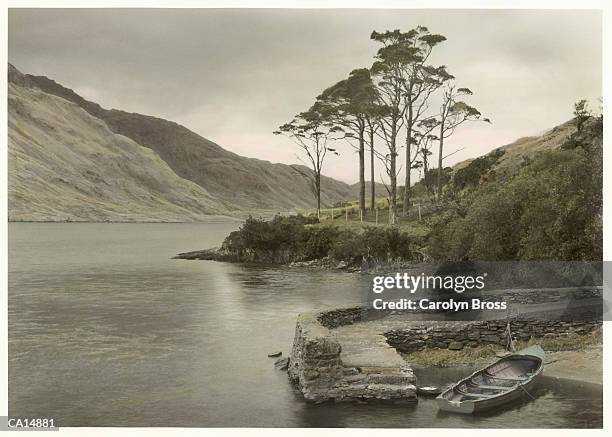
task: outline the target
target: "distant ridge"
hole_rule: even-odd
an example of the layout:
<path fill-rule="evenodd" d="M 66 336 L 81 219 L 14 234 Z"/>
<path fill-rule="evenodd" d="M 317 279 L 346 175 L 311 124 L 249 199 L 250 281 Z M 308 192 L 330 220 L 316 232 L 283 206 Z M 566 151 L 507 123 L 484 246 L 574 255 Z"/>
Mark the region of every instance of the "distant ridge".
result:
<path fill-rule="evenodd" d="M 306 166 L 278 164 L 241 156 L 229 151 L 174 122 L 155 117 L 113 109 L 108 110 L 93 102 L 88 101 L 71 90 L 44 76 L 23 75 L 9 64 L 9 77 L 13 83 L 23 86 L 33 86 L 45 92 L 73 102 L 93 116 L 105 122 L 112 132 L 128 137 L 137 143 L 153 150 L 170 166 L 178 176 L 193 182 L 206 189 L 230 210 L 259 209 L 287 209 L 312 207 L 315 203 L 310 187 L 310 183 L 304 175 L 311 172 Z M 322 181 L 323 203 L 328 204 L 344 200 L 352 200 L 355 196 L 353 190 L 349 185 L 325 176 Z"/>
<path fill-rule="evenodd" d="M 207 221 L 231 214 L 226 206 L 216 200 L 208 191 L 194 183 L 178 177 L 156 153 L 123 136 L 111 132 L 105 124 L 76 105 L 58 97 L 47 94 L 36 88 L 22 87 L 10 82 L 8 92 L 8 213 L 10 221 L 79 221 L 164 222 Z"/>
<path fill-rule="evenodd" d="M 159 118 L 112 109 L 108 110 L 46 77 L 23 74 L 9 63 L 9 210 L 11 220 L 56 221 L 198 221 L 219 215 L 244 217 L 247 213 L 264 214 L 313 207 L 315 202 L 308 176 L 311 172 L 306 166 L 278 164 L 237 155 L 198 135 L 181 125 Z M 359 188 L 327 177 L 322 177 L 323 204 L 331 205 L 337 202 L 355 200 Z M 113 179 L 114 189 L 126 188 L 115 193 L 104 185 Z M 105 159 L 119 159 L 106 169 L 103 165 Z M 136 171 L 143 173 L 133 178 Z M 93 148 L 96 155 L 90 156 Z"/>

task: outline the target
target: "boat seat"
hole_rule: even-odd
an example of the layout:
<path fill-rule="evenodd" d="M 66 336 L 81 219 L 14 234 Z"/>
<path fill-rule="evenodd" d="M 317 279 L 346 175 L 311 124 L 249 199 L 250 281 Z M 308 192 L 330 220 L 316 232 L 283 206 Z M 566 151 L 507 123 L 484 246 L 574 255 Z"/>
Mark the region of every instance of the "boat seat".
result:
<path fill-rule="evenodd" d="M 465 392 L 460 393 L 465 397 L 472 397 L 485 399 L 493 397 L 499 396 L 499 394 L 481 394 Z"/>
<path fill-rule="evenodd" d="M 517 387 L 515 385 L 509 386 L 486 385 L 478 384 L 474 383 L 474 386 L 479 388 L 495 390 L 503 390 L 505 391 L 513 389 Z"/>
<path fill-rule="evenodd" d="M 513 377 L 515 378 L 509 377 L 499 377 L 492 375 L 487 372 L 489 379 L 493 379 L 511 381 L 516 381 L 520 382 L 525 381 L 530 378 L 527 377 L 523 378 L 519 377 Z"/>

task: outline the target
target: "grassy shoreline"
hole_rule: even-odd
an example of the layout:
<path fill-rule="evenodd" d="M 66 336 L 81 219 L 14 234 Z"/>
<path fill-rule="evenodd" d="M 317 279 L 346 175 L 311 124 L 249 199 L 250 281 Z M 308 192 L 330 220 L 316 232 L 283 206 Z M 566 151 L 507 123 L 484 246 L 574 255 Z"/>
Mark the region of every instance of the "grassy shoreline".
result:
<path fill-rule="evenodd" d="M 535 344 L 540 344 L 546 353 L 544 375 L 556 378 L 576 380 L 601 385 L 603 380 L 602 355 L 603 351 L 602 330 L 598 330 L 588 335 L 577 335 L 564 338 L 540 338 L 527 341 L 520 341 L 516 343 L 516 350 Z M 415 352 L 400 354 L 409 364 L 419 366 L 448 367 L 461 366 L 470 366 L 481 367 L 493 362 L 506 353 L 501 346 L 486 345 L 473 348 L 465 348 L 460 351 L 454 351 L 446 349 L 427 349 Z"/>

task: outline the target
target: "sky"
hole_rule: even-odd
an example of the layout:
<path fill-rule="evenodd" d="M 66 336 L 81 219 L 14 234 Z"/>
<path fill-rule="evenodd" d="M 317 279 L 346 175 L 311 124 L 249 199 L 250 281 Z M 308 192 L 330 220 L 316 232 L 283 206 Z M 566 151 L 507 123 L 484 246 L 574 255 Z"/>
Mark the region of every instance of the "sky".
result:
<path fill-rule="evenodd" d="M 234 153 L 275 162 L 300 163 L 299 150 L 288 138 L 272 134 L 276 128 L 310 106 L 321 91 L 347 76 L 352 69 L 371 66 L 378 47 L 369 37 L 371 32 L 398 29 L 406 31 L 420 24 L 448 39 L 434 50 L 430 62 L 435 65 L 446 65 L 460 87 L 469 87 L 474 93 L 468 101 L 493 122 L 464 124 L 445 144 L 445 154 L 459 150 L 445 161 L 445 166 L 480 155 L 525 136 L 539 134 L 571 118 L 573 102 L 586 97 L 596 110 L 601 92 L 601 11 L 589 10 L 483 10 L 227 9 L 9 9 L 9 61 L 22 72 L 47 76 L 102 106 L 157 116 L 180 123 Z M 338 145 L 340 156 L 330 156 L 322 173 L 350 183 L 358 181 L 356 152 L 344 142 Z M 383 174 L 382 166 L 377 166 L 377 174 Z"/>

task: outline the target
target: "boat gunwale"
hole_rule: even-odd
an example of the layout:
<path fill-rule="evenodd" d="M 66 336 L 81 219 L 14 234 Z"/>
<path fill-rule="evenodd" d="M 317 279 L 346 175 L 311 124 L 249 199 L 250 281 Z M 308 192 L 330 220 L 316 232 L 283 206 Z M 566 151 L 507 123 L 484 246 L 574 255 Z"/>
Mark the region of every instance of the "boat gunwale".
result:
<path fill-rule="evenodd" d="M 478 406 L 485 406 L 481 409 L 486 409 L 488 404 L 492 401 L 500 401 L 502 404 L 505 397 L 511 397 L 520 389 L 525 389 L 525 386 L 530 386 L 543 371 L 544 365 L 544 352 L 540 346 L 532 346 L 532 347 L 519 351 L 498 360 L 481 369 L 475 371 L 460 380 L 445 390 L 436 397 L 437 404 L 440 409 L 450 412 L 457 412 L 472 413 L 478 410 Z M 486 371 L 491 367 L 502 362 L 521 358 L 528 358 L 537 363 L 536 369 L 530 376 L 525 379 L 514 379 L 506 378 L 506 380 L 516 381 L 516 384 L 508 387 L 508 390 L 504 390 L 490 396 L 479 399 L 470 399 L 454 401 L 450 400 L 445 397 L 448 393 L 453 392 L 468 397 L 474 393 L 464 392 L 457 387 L 463 383 L 466 385 L 473 384 L 475 388 L 479 385 L 473 382 L 471 378 L 484 373 L 495 380 L 495 376 Z M 537 353 L 529 353 L 533 350 L 537 351 Z M 495 404 L 489 407 L 498 406 Z M 504 378 L 498 378 L 497 379 L 504 380 Z M 474 397 L 479 397 L 476 393 Z"/>

